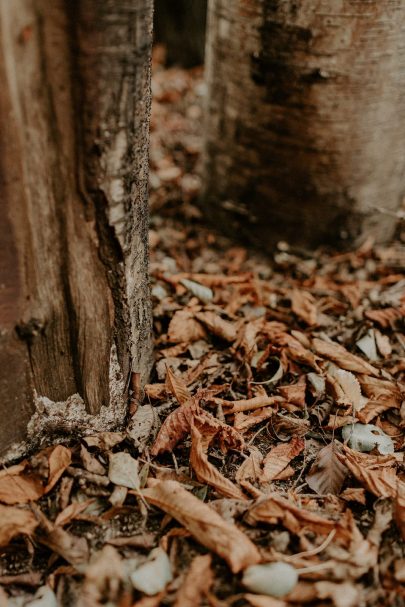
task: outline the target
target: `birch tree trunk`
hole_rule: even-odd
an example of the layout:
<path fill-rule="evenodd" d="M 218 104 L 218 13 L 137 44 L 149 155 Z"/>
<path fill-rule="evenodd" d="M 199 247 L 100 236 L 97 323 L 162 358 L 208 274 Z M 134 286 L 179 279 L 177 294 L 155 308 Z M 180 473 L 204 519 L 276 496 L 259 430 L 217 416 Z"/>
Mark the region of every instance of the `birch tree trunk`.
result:
<path fill-rule="evenodd" d="M 210 0 L 206 57 L 208 89 L 205 176 L 205 202 L 213 216 L 234 231 L 248 235 L 258 243 L 269 245 L 281 239 L 308 246 L 322 244 L 349 245 L 369 234 L 381 241 L 392 236 L 395 224 L 395 216 L 405 192 L 405 2 L 397 0 Z"/>
<path fill-rule="evenodd" d="M 151 325 L 147 270 L 147 221 L 148 127 L 150 100 L 150 63 L 152 0 L 4 0 L 0 0 L 1 45 L 0 50 L 0 119 L 2 126 L 0 141 L 0 196 L 2 203 L 0 235 L 0 414 L 0 443 L 2 453 L 28 434 L 35 440 L 51 429 L 64 433 L 77 429 L 82 423 L 106 428 L 121 423 L 125 414 L 127 379 L 132 371 L 147 377 L 151 355 Z"/>

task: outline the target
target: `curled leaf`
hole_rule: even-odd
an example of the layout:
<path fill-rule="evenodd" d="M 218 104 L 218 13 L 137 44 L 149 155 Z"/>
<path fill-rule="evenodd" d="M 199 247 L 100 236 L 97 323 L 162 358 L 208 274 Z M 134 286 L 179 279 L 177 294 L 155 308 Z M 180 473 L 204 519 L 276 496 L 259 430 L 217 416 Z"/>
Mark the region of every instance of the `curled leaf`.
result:
<path fill-rule="evenodd" d="M 192 399 L 191 393 L 189 391 L 186 383 L 181 377 L 174 374 L 172 370 L 168 366 L 166 376 L 166 387 L 169 392 L 175 397 L 180 405 L 184 405 L 189 403 Z"/>
<path fill-rule="evenodd" d="M 351 353 L 342 346 L 334 342 L 328 342 L 318 338 L 314 338 L 312 344 L 317 354 L 336 363 L 340 367 L 345 370 L 360 373 L 367 375 L 377 376 L 379 373 L 378 369 L 377 369 L 359 357 Z"/>
<path fill-rule="evenodd" d="M 236 573 L 248 566 L 260 562 L 260 555 L 258 550 L 248 537 L 233 524 L 227 522 L 215 511 L 181 486 L 177 481 L 165 481 L 149 480 L 149 487 L 142 492 L 147 501 L 159 507 L 178 521 L 202 544 L 226 560 L 232 571 Z"/>
<path fill-rule="evenodd" d="M 38 524 L 36 517 L 32 511 L 12 506 L 8 506 L 0 505 L 0 518 L 1 522 L 0 527 L 0 546 L 5 546 L 16 536 L 21 534 L 30 535 L 33 533 Z"/>

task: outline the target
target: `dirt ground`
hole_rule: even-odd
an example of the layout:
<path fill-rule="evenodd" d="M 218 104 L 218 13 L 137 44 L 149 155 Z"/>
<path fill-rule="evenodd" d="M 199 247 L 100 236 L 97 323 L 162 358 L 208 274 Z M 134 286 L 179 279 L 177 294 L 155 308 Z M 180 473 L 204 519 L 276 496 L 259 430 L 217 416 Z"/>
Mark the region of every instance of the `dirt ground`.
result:
<path fill-rule="evenodd" d="M 351 253 L 308 252 L 281 241 L 271 257 L 248 249 L 219 235 L 205 223 L 199 209 L 203 84 L 202 70 L 163 69 L 161 48 L 154 54 L 153 101 L 151 124 L 151 266 L 156 362 L 150 382 L 141 392 L 134 376 L 127 427 L 114 431 L 56 441 L 0 472 L 0 607 L 73 605 L 133 607 L 173 606 L 296 607 L 303 605 L 346 607 L 404 606 L 405 561 L 404 386 L 405 248 L 400 236 L 387 248 L 368 242 Z"/>

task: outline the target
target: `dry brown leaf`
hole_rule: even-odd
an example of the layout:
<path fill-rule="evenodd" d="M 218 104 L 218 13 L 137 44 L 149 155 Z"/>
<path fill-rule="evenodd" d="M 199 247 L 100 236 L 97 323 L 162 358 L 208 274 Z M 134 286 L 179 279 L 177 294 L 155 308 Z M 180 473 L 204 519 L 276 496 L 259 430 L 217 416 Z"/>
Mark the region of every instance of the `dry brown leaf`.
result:
<path fill-rule="evenodd" d="M 395 497 L 397 490 L 396 459 L 394 455 L 377 456 L 355 451 L 344 445 L 343 448 L 343 455 L 338 455 L 356 479 L 369 491 L 378 497 Z"/>
<path fill-rule="evenodd" d="M 257 351 L 257 341 L 258 335 L 265 325 L 265 318 L 259 318 L 246 323 L 240 327 L 235 344 L 235 349 L 240 349 L 243 353 L 244 360 L 249 362 Z"/>
<path fill-rule="evenodd" d="M 346 501 L 354 501 L 364 505 L 366 504 L 366 496 L 364 488 L 357 488 L 349 487 L 343 491 L 339 496 Z"/>
<path fill-rule="evenodd" d="M 377 401 L 386 405 L 385 409 L 394 408 L 400 408 L 405 396 L 402 392 L 400 386 L 393 381 L 380 379 L 364 375 L 360 375 L 358 378 L 364 393 L 370 400 Z"/>
<path fill-rule="evenodd" d="M 337 369 L 326 376 L 329 382 L 333 379 L 337 381 L 339 394 L 335 394 L 335 399 L 338 405 L 348 405 L 352 407 L 354 411 L 358 412 L 365 406 L 367 399 L 362 396 L 360 383 L 352 372 L 340 369 Z M 337 387 L 334 382 L 334 387 Z"/>
<path fill-rule="evenodd" d="M 190 404 L 192 400 L 192 396 L 187 387 L 187 385 L 183 379 L 179 376 L 176 376 L 168 366 L 166 377 L 166 385 L 167 391 L 171 393 L 176 399 L 180 405 Z"/>
<path fill-rule="evenodd" d="M 306 403 L 306 381 L 305 376 L 301 376 L 297 383 L 285 386 L 279 386 L 277 389 L 281 396 L 289 403 L 295 404 L 300 407 L 305 407 Z"/>
<path fill-rule="evenodd" d="M 40 535 L 36 535 L 37 540 L 64 558 L 69 563 L 74 566 L 88 562 L 89 552 L 88 545 L 85 538 L 76 536 L 66 531 L 61 526 L 54 526 L 49 523 L 44 528 L 44 533 Z"/>
<path fill-rule="evenodd" d="M 194 313 L 187 309 L 183 309 L 175 312 L 170 322 L 168 329 L 168 339 L 170 342 L 177 343 L 182 342 L 191 343 L 200 339 L 204 339 L 206 336 L 206 332 L 203 326 L 194 317 Z"/>
<path fill-rule="evenodd" d="M 392 352 L 392 348 L 390 340 L 388 336 L 382 334 L 379 330 L 375 329 L 374 332 L 375 341 L 379 352 L 383 358 L 387 358 L 391 356 Z"/>
<path fill-rule="evenodd" d="M 245 534 L 234 525 L 227 522 L 211 508 L 185 489 L 177 481 L 158 481 L 151 479 L 148 484 L 148 488 L 142 491 L 144 496 L 149 502 L 165 511 L 179 522 L 202 544 L 226 560 L 234 574 L 246 567 L 259 562 L 261 558 L 257 548 Z"/>
<path fill-rule="evenodd" d="M 379 375 L 379 370 L 356 355 L 352 354 L 342 346 L 336 343 L 328 342 L 315 337 L 311 343 L 317 354 L 336 363 L 340 368 L 362 374 L 375 376 Z"/>
<path fill-rule="evenodd" d="M 80 450 L 80 455 L 83 465 L 84 469 L 85 469 L 89 472 L 101 475 L 105 474 L 106 471 L 105 468 L 95 456 L 89 452 L 82 443 Z"/>
<path fill-rule="evenodd" d="M 108 451 L 118 444 L 123 441 L 126 436 L 125 433 L 115 432 L 101 432 L 94 435 L 87 436 L 83 437 L 83 441 L 90 447 L 95 447 L 103 451 Z"/>
<path fill-rule="evenodd" d="M 398 481 L 397 492 L 395 498 L 394 515 L 395 521 L 397 525 L 403 539 L 405 541 L 405 481 Z"/>
<path fill-rule="evenodd" d="M 258 480 L 261 473 L 261 468 L 263 460 L 263 456 L 259 450 L 255 447 L 250 447 L 250 454 L 244 461 L 238 469 L 235 476 L 236 480 L 243 488 L 247 482 L 253 481 L 254 482 Z"/>
<path fill-rule="evenodd" d="M 326 581 L 317 581 L 315 585 L 318 600 L 319 599 L 331 599 L 335 607 L 356 607 L 361 600 L 361 596 L 360 589 L 350 582 L 337 583 Z"/>
<path fill-rule="evenodd" d="M 209 445 L 214 437 L 218 432 L 218 428 L 214 426 L 210 428 L 207 424 L 202 423 L 195 419 L 191 429 L 192 441 L 190 455 L 190 462 L 198 480 L 215 488 L 221 494 L 227 497 L 238 499 L 246 499 L 244 495 L 237 486 L 221 474 L 217 468 L 212 464 L 209 461 L 206 453 Z"/>
<path fill-rule="evenodd" d="M 163 398 L 166 394 L 166 384 L 164 383 L 156 383 L 152 384 L 146 384 L 144 387 L 145 396 L 153 400 L 158 400 Z"/>
<path fill-rule="evenodd" d="M 277 404 L 282 402 L 285 400 L 279 396 L 258 396 L 250 399 L 244 399 L 233 401 L 227 401 L 223 399 L 215 398 L 213 400 L 214 403 L 220 404 L 225 407 L 227 407 L 226 414 L 234 413 L 252 410 L 262 408 L 271 405 Z"/>
<path fill-rule="evenodd" d="M 254 426 L 266 420 L 271 418 L 274 414 L 274 410 L 269 407 L 253 410 L 253 413 L 247 415 L 242 412 L 235 413 L 234 424 L 234 428 L 242 433 Z"/>
<path fill-rule="evenodd" d="M 317 312 L 316 303 L 314 297 L 308 291 L 304 291 L 296 289 L 293 289 L 291 296 L 291 304 L 292 310 L 297 317 L 303 320 L 310 326 L 313 326 L 317 324 Z"/>
<path fill-rule="evenodd" d="M 16 465 L 0 471 L 0 502 L 10 505 L 17 504 L 22 504 L 39 499 L 44 493 L 44 488 L 39 477 L 35 474 L 30 474 L 28 460 Z"/>
<path fill-rule="evenodd" d="M 167 591 L 163 591 L 153 596 L 145 596 L 140 599 L 133 604 L 132 607 L 160 607 L 161 604 L 164 597 Z"/>
<path fill-rule="evenodd" d="M 48 457 L 49 467 L 48 481 L 46 486 L 43 492 L 47 493 L 53 488 L 71 462 L 71 451 L 67 448 L 62 445 L 58 445 L 54 448 L 53 448 Z"/>
<path fill-rule="evenodd" d="M 201 323 L 205 325 L 209 332 L 229 342 L 235 342 L 237 335 L 237 331 L 235 326 L 232 322 L 225 320 L 220 316 L 214 312 L 210 311 L 196 313 L 196 317 Z"/>
<path fill-rule="evenodd" d="M 156 439 L 150 451 L 151 455 L 155 456 L 161 453 L 172 450 L 191 430 L 191 425 L 195 414 L 202 410 L 196 402 L 195 402 L 189 406 L 180 406 L 167 416 L 159 431 Z"/>
<path fill-rule="evenodd" d="M 38 524 L 38 522 L 33 512 L 29 510 L 24 509 L 11 506 L 6 506 L 0 505 L 0 546 L 5 546 L 16 536 L 21 534 L 32 535 Z"/>
<path fill-rule="evenodd" d="M 58 514 L 55 520 L 55 525 L 63 526 L 69 523 L 85 510 L 88 506 L 94 502 L 94 499 L 89 499 L 82 502 L 73 502 Z"/>
<path fill-rule="evenodd" d="M 208 554 L 198 556 L 194 558 L 178 591 L 175 600 L 174 607 L 198 607 L 201 603 L 202 598 L 209 591 L 213 581 L 213 574 L 211 568 L 212 556 Z"/>
<path fill-rule="evenodd" d="M 388 308 L 384 308 L 377 310 L 367 310 L 363 313 L 367 318 L 377 323 L 380 327 L 385 328 L 389 328 L 394 326 L 396 322 L 404 318 L 405 318 L 405 304 L 397 308 L 392 307 Z"/>
<path fill-rule="evenodd" d="M 289 443 L 282 443 L 274 447 L 270 451 L 265 457 L 263 463 L 263 470 L 260 476 L 260 483 L 263 484 L 271 481 L 277 477 L 288 465 L 290 461 L 300 454 L 303 450 L 305 446 L 305 442 L 304 439 L 297 437 L 293 437 Z"/>
<path fill-rule="evenodd" d="M 320 535 L 328 535 L 332 530 L 336 531 L 336 538 L 341 540 L 345 543 L 349 542 L 351 538 L 351 534 L 350 530 L 343 519 L 336 521 L 328 519 L 314 512 L 297 506 L 287 499 L 286 499 L 274 493 L 262 500 L 257 501 L 250 509 L 247 516 L 247 521 L 254 524 L 258 522 L 263 522 L 267 524 L 275 524 L 280 523 L 292 533 L 297 534 L 306 529 Z"/>
<path fill-rule="evenodd" d="M 338 496 L 348 472 L 346 467 L 338 457 L 337 454 L 341 449 L 340 444 L 333 440 L 333 441 L 320 450 L 306 478 L 306 482 L 312 490 L 321 495 L 333 494 Z"/>

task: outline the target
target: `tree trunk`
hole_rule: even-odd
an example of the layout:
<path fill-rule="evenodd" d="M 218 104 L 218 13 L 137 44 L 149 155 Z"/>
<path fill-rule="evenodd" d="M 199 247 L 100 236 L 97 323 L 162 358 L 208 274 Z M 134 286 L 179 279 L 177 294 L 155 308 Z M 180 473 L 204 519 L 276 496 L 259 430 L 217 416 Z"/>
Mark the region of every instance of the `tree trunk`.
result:
<path fill-rule="evenodd" d="M 306 246 L 322 244 L 349 245 L 369 234 L 381 241 L 391 236 L 395 226 L 395 216 L 405 193 L 405 3 L 400 0 L 276 0 L 209 0 L 207 62 L 208 100 L 206 133 L 205 202 L 211 212 L 235 233 L 247 235 L 258 243 L 269 245 L 282 238 Z"/>
<path fill-rule="evenodd" d="M 125 414 L 127 381 L 131 371 L 147 377 L 151 356 L 151 330 L 147 270 L 147 221 L 148 125 L 150 101 L 150 61 L 152 0 L 15 0 L 0 0 L 0 66 L 2 87 L 0 92 L 1 148 L 0 196 L 3 204 L 0 233 L 0 410 L 3 422 L 0 426 L 0 443 L 2 452 L 28 435 L 37 440 L 51 428 L 63 432 L 79 429 L 83 423 L 106 428 L 121 423 Z"/>
<path fill-rule="evenodd" d="M 177 64 L 187 68 L 202 64 L 204 60 L 204 54 L 206 23 L 207 0 L 155 0 L 154 25 L 154 37 L 156 42 L 162 43 L 166 46 L 167 54 L 166 58 L 169 65 Z"/>

